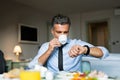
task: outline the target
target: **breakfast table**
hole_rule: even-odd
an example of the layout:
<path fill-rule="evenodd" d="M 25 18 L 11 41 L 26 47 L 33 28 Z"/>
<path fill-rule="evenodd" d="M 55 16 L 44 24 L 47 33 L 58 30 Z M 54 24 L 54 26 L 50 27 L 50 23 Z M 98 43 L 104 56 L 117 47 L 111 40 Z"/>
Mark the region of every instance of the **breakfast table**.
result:
<path fill-rule="evenodd" d="M 0 76 L 0 80 L 19 80 L 21 79 L 14 78 L 14 79 L 2 78 Z M 120 78 L 115 78 L 117 79 L 106 79 L 109 80 L 120 80 Z M 64 80 L 62 79 L 52 79 L 55 80 Z M 42 80 L 46 80 L 45 77 L 44 79 L 40 79 Z"/>
<path fill-rule="evenodd" d="M 20 80 L 20 79 L 14 78 L 14 79 L 2 78 L 0 77 L 0 80 Z M 107 79 L 107 80 L 120 80 L 120 78 L 116 78 L 116 79 Z M 63 79 L 53 79 L 53 80 L 63 80 Z M 47 80 L 45 78 L 40 80 Z M 65 79 L 64 80 L 65 80 Z"/>
<path fill-rule="evenodd" d="M 39 67 L 38 65 L 36 69 L 25 70 L 23 69 L 14 69 L 6 73 L 0 74 L 0 80 L 120 80 L 120 77 L 114 77 L 114 76 L 112 77 L 108 75 L 101 71 L 94 70 L 87 73 L 86 72 L 72 71 L 74 72 L 64 71 L 60 71 L 56 73 L 54 73 L 48 70 L 44 67 L 37 68 Z M 12 76 L 12 77 L 9 76 L 13 75 Z"/>
<path fill-rule="evenodd" d="M 51 80 L 70 80 L 72 79 L 65 76 L 60 76 L 58 77 L 53 77 L 55 78 Z M 8 78 L 4 78 L 2 73 L 1 75 L 0 73 L 0 80 L 21 80 L 18 78 L 11 78 L 13 79 Z M 120 77 L 111 77 L 107 79 L 107 80 L 120 80 Z M 40 79 L 43 80 L 48 80 L 44 78 L 46 77 Z M 95 79 L 98 80 L 106 80 L 106 79 Z"/>

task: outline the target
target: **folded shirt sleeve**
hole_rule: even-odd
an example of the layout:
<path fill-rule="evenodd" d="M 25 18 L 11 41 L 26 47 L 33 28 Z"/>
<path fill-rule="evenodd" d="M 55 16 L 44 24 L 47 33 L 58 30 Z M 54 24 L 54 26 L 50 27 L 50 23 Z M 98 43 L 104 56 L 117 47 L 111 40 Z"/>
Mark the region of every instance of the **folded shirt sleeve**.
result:
<path fill-rule="evenodd" d="M 99 46 L 95 46 L 101 49 L 103 53 L 103 57 L 102 55 L 101 59 L 104 59 L 109 56 L 109 52 L 108 49 L 104 48 L 106 47 Z"/>

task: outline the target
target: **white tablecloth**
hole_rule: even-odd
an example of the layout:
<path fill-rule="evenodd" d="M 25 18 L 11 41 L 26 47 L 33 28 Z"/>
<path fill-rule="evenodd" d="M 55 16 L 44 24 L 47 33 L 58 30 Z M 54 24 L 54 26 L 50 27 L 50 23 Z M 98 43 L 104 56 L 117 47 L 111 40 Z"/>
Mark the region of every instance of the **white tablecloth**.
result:
<path fill-rule="evenodd" d="M 17 78 L 12 79 L 6 78 L 5 79 L 1 73 L 0 76 L 0 80 L 21 80 Z M 107 79 L 110 80 L 120 80 L 120 77 L 115 78 L 117 79 Z M 63 77 L 62 79 L 58 78 L 60 79 L 53 79 L 56 80 L 63 80 Z M 47 79 L 43 79 L 41 80 L 45 80 Z"/>

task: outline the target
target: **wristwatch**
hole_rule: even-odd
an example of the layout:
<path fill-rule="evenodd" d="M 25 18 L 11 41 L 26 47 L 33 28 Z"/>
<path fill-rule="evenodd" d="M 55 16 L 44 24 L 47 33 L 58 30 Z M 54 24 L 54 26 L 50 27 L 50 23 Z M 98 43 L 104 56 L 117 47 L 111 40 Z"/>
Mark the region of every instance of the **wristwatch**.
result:
<path fill-rule="evenodd" d="M 83 55 L 87 55 L 85 56 L 89 55 L 90 51 L 90 49 L 88 45 L 85 45 L 83 46 L 87 48 L 87 52 Z"/>

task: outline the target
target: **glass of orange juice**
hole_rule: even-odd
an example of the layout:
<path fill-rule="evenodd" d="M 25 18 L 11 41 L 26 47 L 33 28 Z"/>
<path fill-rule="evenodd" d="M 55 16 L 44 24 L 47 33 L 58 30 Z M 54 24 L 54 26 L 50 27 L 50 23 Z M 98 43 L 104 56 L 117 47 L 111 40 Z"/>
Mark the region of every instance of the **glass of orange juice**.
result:
<path fill-rule="evenodd" d="M 40 71 L 33 71 L 27 70 L 25 71 L 21 71 L 20 74 L 20 80 L 41 80 Z"/>

